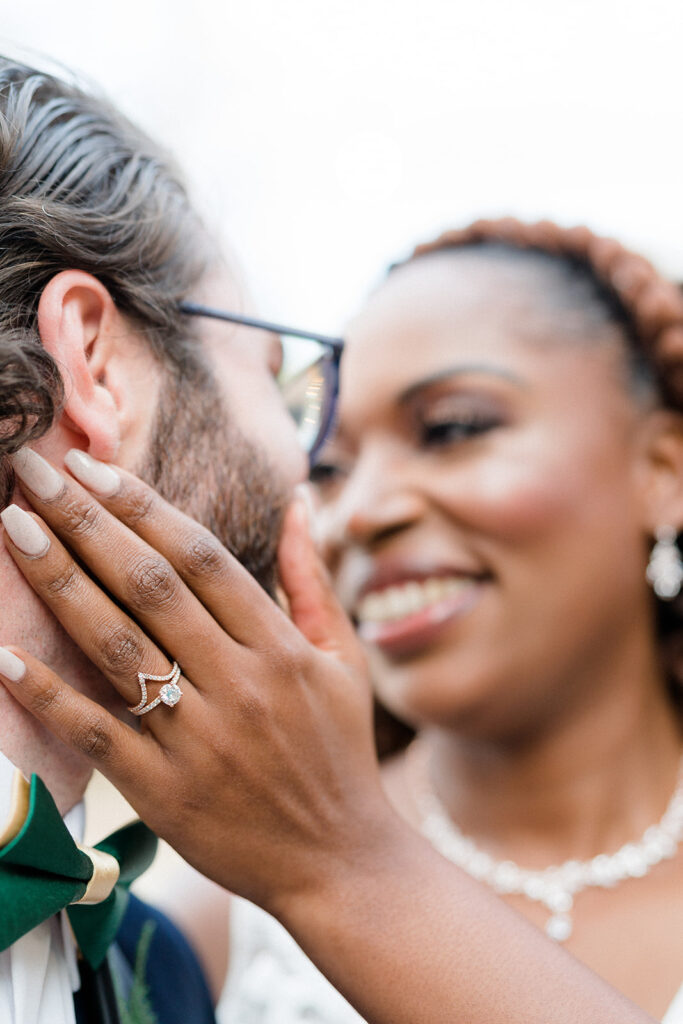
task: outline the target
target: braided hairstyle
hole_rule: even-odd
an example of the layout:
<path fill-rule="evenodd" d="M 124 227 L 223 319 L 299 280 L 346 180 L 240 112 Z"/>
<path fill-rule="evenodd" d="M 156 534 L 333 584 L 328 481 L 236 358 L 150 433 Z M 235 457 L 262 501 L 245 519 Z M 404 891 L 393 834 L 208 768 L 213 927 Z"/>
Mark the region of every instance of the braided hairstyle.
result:
<path fill-rule="evenodd" d="M 450 250 L 470 248 L 514 257 L 522 253 L 544 257 L 566 271 L 567 286 L 581 284 L 584 288 L 578 293 L 584 302 L 598 306 L 604 319 L 621 329 L 625 352 L 637 378 L 651 382 L 655 400 L 661 407 L 683 414 L 683 293 L 678 286 L 664 278 L 646 258 L 629 250 L 612 238 L 600 237 L 584 226 L 565 228 L 546 220 L 529 224 L 510 217 L 491 220 L 477 220 L 465 228 L 446 231 L 434 240 L 417 246 L 406 262 L 394 265 L 399 267 L 423 256 Z M 663 602 L 657 599 L 657 624 L 673 700 L 683 704 L 683 592 L 675 602 Z M 409 735 L 402 723 L 394 723 L 380 707 L 377 711 L 377 736 L 380 753 L 389 754 L 404 744 Z"/>
<path fill-rule="evenodd" d="M 677 285 L 664 278 L 646 258 L 627 249 L 616 240 L 596 235 L 586 227 L 563 228 L 549 221 L 525 223 L 513 218 L 502 218 L 495 220 L 479 220 L 462 229 L 447 231 L 434 240 L 417 246 L 410 259 L 448 249 L 479 246 L 501 246 L 517 252 L 536 253 L 562 261 L 572 270 L 582 272 L 589 278 L 607 311 L 625 330 L 625 341 L 651 370 L 657 383 L 662 405 L 683 413 L 683 295 Z"/>

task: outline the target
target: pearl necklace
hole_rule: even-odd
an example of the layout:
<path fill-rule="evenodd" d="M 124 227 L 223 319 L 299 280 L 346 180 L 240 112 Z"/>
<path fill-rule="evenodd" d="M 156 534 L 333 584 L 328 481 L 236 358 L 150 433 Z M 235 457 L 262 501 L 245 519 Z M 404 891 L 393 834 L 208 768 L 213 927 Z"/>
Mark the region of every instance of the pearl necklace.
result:
<path fill-rule="evenodd" d="M 444 805 L 434 791 L 429 778 L 429 750 L 423 742 L 415 741 L 407 752 L 413 767 L 412 777 L 414 797 L 422 819 L 420 830 L 441 854 L 472 877 L 486 884 L 500 894 L 517 894 L 544 905 L 550 914 L 545 929 L 547 935 L 560 943 L 569 938 L 573 931 L 572 911 L 575 895 L 589 887 L 611 888 L 626 879 L 644 877 L 657 863 L 674 857 L 683 836 L 683 759 L 680 764 L 676 787 L 661 820 L 647 829 L 639 841 L 627 843 L 612 855 L 603 853 L 585 861 L 569 860 L 542 870 L 524 869 L 511 860 L 497 860 L 480 848 L 472 838 L 464 835 L 451 819 Z"/>

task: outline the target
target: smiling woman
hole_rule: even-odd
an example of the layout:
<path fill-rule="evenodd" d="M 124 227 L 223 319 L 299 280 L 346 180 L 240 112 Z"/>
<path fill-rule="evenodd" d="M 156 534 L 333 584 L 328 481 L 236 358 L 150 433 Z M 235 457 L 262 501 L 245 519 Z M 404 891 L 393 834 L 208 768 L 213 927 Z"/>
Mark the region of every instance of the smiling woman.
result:
<path fill-rule="evenodd" d="M 12 460 L 34 514 L 16 506 L 4 512 L 5 542 L 14 564 L 130 709 L 139 705 L 143 679 L 173 675 L 183 694 L 174 707 L 157 704 L 135 732 L 22 648 L 0 649 L 3 683 L 14 698 L 56 736 L 100 767 L 151 825 L 200 871 L 275 916 L 364 1019 L 386 1024 L 503 1020 L 528 1024 L 644 1024 L 652 1015 L 680 1024 L 683 860 L 678 848 L 682 802 L 676 784 L 681 744 L 675 673 L 664 666 L 663 639 L 679 637 L 675 605 L 667 616 L 649 584 L 680 564 L 673 538 L 683 522 L 683 441 L 677 384 L 683 307 L 679 296 L 642 263 L 635 312 L 624 293 L 623 250 L 582 233 L 587 251 L 567 258 L 571 233 L 506 224 L 482 226 L 395 270 L 350 329 L 337 432 L 317 472 L 328 564 L 339 593 L 365 636 L 378 691 L 387 705 L 421 731 L 413 751 L 385 766 L 383 789 L 374 752 L 364 658 L 314 549 L 300 500 L 286 514 L 277 562 L 287 615 L 214 537 L 125 470 L 68 455 L 69 477 L 28 452 Z M 262 1019 L 284 1020 L 291 977 L 273 958 L 260 983 Z M 606 297 L 597 256 L 608 245 L 613 282 Z M 299 961 L 300 991 L 309 990 L 310 964 Z M 326 1021 L 329 1017 L 306 1005 L 302 1017 Z"/>
<path fill-rule="evenodd" d="M 367 647 L 377 693 L 386 707 L 420 734 L 410 750 L 387 765 L 384 779 L 397 810 L 451 859 L 656 1016 L 661 1017 L 681 984 L 683 929 L 683 797 L 677 784 L 681 754 L 680 683 L 681 609 L 677 597 L 683 573 L 675 541 L 683 521 L 683 303 L 679 292 L 641 258 L 585 230 L 505 221 L 482 222 L 418 248 L 410 261 L 394 269 L 349 328 L 338 429 L 312 471 L 320 502 L 319 528 L 336 589 Z M 643 929 L 647 935 L 649 956 L 642 955 Z"/>

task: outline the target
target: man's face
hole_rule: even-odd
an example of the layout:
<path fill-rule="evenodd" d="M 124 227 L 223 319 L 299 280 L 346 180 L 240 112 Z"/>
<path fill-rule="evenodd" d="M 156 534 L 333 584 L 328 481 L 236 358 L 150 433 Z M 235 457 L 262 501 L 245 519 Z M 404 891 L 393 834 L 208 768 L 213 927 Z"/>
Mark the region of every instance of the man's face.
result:
<path fill-rule="evenodd" d="M 127 375 L 132 404 L 118 462 L 155 484 L 163 496 L 213 530 L 270 592 L 274 588 L 276 556 L 282 514 L 295 484 L 305 477 L 307 462 L 297 443 L 294 425 L 286 412 L 275 383 L 279 352 L 272 336 L 205 320 L 197 325 L 210 374 L 200 387 L 174 379 L 161 369 L 139 336 L 118 334 L 116 379 Z M 17 643 L 41 658 L 72 685 L 125 715 L 120 699 L 79 650 L 25 582 L 7 553 L 0 548 L 0 593 L 13 595 L 0 615 L 0 643 Z M 5 690 L 0 687 L 0 749 L 24 772 L 36 771 L 43 777 L 63 811 L 80 798 L 90 773 L 89 764 L 56 741 L 16 704 Z M 35 447 L 59 467 L 68 448 L 84 441 L 65 415 Z M 19 489 L 13 499 L 28 509 Z"/>
<path fill-rule="evenodd" d="M 169 375 L 161 388 L 150 446 L 137 471 L 168 500 L 210 529 L 271 594 L 275 587 L 277 545 L 283 513 L 295 484 L 304 478 L 307 463 L 296 440 L 295 428 L 283 405 L 273 377 L 278 368 L 279 350 L 274 338 L 262 332 L 207 320 L 200 325 L 208 372 L 205 380 L 189 381 Z"/>

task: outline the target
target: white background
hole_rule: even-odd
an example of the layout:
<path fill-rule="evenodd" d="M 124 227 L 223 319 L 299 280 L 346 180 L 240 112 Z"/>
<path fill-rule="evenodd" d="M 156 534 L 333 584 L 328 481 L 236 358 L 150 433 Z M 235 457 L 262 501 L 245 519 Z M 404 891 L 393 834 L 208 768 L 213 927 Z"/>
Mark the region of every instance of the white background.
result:
<path fill-rule="evenodd" d="M 126 112 L 179 155 L 205 215 L 243 260 L 259 307 L 269 315 L 320 330 L 336 330 L 389 260 L 405 252 L 411 243 L 482 214 L 546 215 L 565 223 L 586 222 L 643 250 L 669 272 L 683 278 L 683 3 L 679 0 L 468 0 L 117 0 L 109 5 L 91 0 L 0 0 L 0 44 L 16 53 L 17 45 L 49 54 L 97 81 Z"/>

